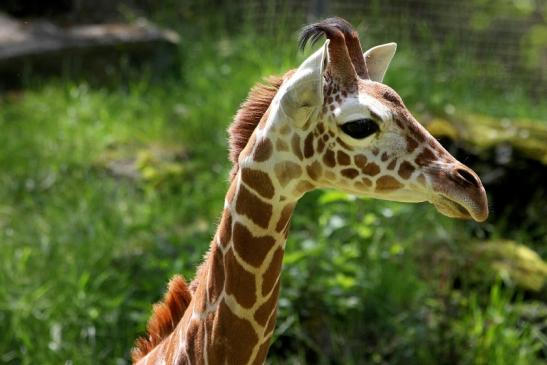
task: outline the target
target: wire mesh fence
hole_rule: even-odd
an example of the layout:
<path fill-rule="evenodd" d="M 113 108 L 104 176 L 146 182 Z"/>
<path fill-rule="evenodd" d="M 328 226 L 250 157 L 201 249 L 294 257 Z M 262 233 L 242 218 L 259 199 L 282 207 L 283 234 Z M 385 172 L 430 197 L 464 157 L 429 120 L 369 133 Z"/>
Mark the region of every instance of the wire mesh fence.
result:
<path fill-rule="evenodd" d="M 427 62 L 442 63 L 444 68 L 458 70 L 452 74 L 461 77 L 476 78 L 478 82 L 500 89 L 518 86 L 539 100 L 547 91 L 547 0 L 362 0 L 244 0 L 237 2 L 227 2 L 220 0 L 166 0 L 159 2 L 152 0 L 54 0 L 45 5 L 39 1 L 0 0 L 0 10 L 10 12 L 17 16 L 50 17 L 64 23 L 72 21 L 83 22 L 99 22 L 133 13 L 146 17 L 162 11 L 189 23 L 212 17 L 223 17 L 226 23 L 236 28 L 245 21 L 253 23 L 257 31 L 269 32 L 283 27 L 294 30 L 311 21 L 330 16 L 337 15 L 350 20 L 358 29 L 366 46 L 370 46 L 374 43 L 395 41 L 399 43 L 401 50 L 414 50 Z"/>
<path fill-rule="evenodd" d="M 539 0 L 462 0 L 458 1 L 444 0 L 396 0 L 388 1 L 376 0 L 362 1 L 340 0 L 323 0 L 272 2 L 254 0 L 241 5 L 259 26 L 270 25 L 282 18 L 289 23 L 302 24 L 327 16 L 338 15 L 351 21 L 358 29 L 367 45 L 372 42 L 397 41 L 401 48 L 411 48 L 421 53 L 426 61 L 445 62 L 447 67 L 465 67 L 466 74 L 501 88 L 519 85 L 535 96 L 542 96 L 547 90 L 547 26 L 545 20 L 547 13 L 547 2 Z"/>

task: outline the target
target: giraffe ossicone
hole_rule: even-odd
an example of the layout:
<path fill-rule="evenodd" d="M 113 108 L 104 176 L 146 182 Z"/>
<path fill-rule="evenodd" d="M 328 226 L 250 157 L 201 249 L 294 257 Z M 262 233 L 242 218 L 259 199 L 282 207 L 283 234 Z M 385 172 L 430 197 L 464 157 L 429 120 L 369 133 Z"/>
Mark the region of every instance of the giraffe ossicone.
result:
<path fill-rule="evenodd" d="M 301 35 L 301 46 L 325 34 L 327 41 L 296 69 L 266 85 L 255 86 L 240 108 L 230 128 L 231 159 L 234 166 L 221 220 L 207 255 L 194 280 L 188 287 L 181 277 L 173 278 L 163 304 L 157 305 L 148 327 L 149 337 L 140 339 L 133 353 L 134 362 L 140 364 L 264 364 L 274 329 L 283 257 L 291 216 L 296 203 L 303 194 L 314 189 L 331 188 L 362 196 L 405 202 L 431 202 L 443 215 L 482 221 L 489 215 L 486 194 L 478 176 L 448 153 L 411 115 L 396 92 L 381 82 L 396 49 L 395 43 L 378 46 L 363 53 L 356 33 L 347 22 L 339 18 L 331 18 L 304 28 Z"/>

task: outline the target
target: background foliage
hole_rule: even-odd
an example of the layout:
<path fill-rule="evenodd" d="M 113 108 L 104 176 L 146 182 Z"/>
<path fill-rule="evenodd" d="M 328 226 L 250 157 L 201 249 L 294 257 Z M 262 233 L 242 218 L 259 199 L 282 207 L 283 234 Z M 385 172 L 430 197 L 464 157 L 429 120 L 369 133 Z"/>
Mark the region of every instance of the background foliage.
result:
<path fill-rule="evenodd" d="M 477 113 L 500 119 L 524 119 L 545 127 L 545 5 L 529 0 L 437 2 L 423 1 L 371 1 L 359 6 L 352 2 L 245 2 L 239 6 L 211 1 L 141 1 L 125 3 L 97 2 L 115 7 L 124 19 L 133 20 L 143 15 L 182 34 L 173 68 L 157 73 L 153 66 L 137 69 L 123 62 L 105 81 L 79 70 L 67 70 L 61 77 L 22 76 L 25 88 L 0 94 L 0 364 L 127 364 L 133 340 L 142 333 L 153 302 L 160 298 L 168 278 L 178 272 L 191 279 L 215 230 L 227 183 L 226 127 L 251 86 L 266 75 L 280 73 L 299 64 L 307 55 L 296 52 L 296 30 L 314 16 L 323 13 L 345 15 L 362 33 L 364 46 L 396 40 L 400 48 L 385 82 L 396 89 L 416 115 L 458 115 Z M 534 206 L 526 206 L 520 220 L 508 218 L 519 197 L 513 195 L 504 206 L 494 199 L 494 218 L 485 224 L 449 220 L 427 205 L 408 205 L 357 198 L 330 191 L 309 193 L 297 206 L 287 247 L 277 329 L 269 358 L 271 364 L 543 364 L 547 357 L 547 293 L 544 285 L 534 291 L 518 285 L 511 276 L 488 276 L 468 265 L 476 242 L 511 240 L 524 243 L 546 258 L 545 194 L 539 188 Z M 545 181 L 531 181 L 530 186 L 543 186 Z"/>

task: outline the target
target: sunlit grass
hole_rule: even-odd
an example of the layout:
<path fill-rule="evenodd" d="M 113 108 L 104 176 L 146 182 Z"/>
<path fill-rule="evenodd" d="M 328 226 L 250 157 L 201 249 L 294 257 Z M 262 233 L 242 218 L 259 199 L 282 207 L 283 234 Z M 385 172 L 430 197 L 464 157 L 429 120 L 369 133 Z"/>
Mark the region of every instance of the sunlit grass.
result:
<path fill-rule="evenodd" d="M 0 362 L 11 364 L 127 364 L 133 340 L 143 331 L 151 303 L 159 298 L 170 275 L 179 271 L 189 278 L 207 248 L 221 209 L 228 169 L 225 129 L 251 85 L 262 77 L 294 67 L 306 56 L 297 53 L 294 39 L 250 34 L 183 40 L 179 69 L 155 80 L 147 71 L 115 86 L 100 86 L 77 80 L 34 80 L 23 93 L 3 96 L 0 102 L 0 319 Z M 437 214 L 432 207 L 361 200 L 330 192 L 309 194 L 298 206 L 287 251 L 278 329 L 271 355 L 272 363 L 290 363 L 288 359 L 321 363 L 412 363 L 429 364 L 452 363 L 447 356 L 454 350 L 465 365 L 479 358 L 490 364 L 533 364 L 539 346 L 528 329 L 519 329 L 516 316 L 496 322 L 495 331 L 486 327 L 511 303 L 496 291 L 486 303 L 460 301 L 437 292 L 438 281 L 425 281 L 414 257 L 421 244 L 455 246 L 469 239 L 479 227 L 471 223 L 454 222 Z M 501 95 L 474 86 L 471 78 L 444 79 L 442 66 L 431 70 L 415 53 L 402 49 L 386 79 L 417 112 L 442 112 L 448 103 L 462 110 L 500 116 L 537 119 L 545 115 L 546 104 L 538 106 L 516 87 Z M 184 151 L 180 169 L 163 179 L 122 177 L 112 172 L 107 163 L 111 151 L 145 152 L 152 144 Z M 450 327 L 456 327 L 461 338 L 441 337 Z M 450 309 L 444 301 L 455 301 Z M 466 352 L 470 345 L 476 352 Z"/>

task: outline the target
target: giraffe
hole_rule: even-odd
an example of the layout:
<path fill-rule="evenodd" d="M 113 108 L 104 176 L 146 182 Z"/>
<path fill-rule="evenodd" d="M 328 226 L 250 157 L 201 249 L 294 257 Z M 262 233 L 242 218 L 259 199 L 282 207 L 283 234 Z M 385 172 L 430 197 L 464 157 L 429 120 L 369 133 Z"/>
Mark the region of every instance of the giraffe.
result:
<path fill-rule="evenodd" d="M 297 68 L 252 89 L 247 100 L 242 104 L 230 128 L 230 155 L 233 165 L 221 220 L 208 252 L 193 282 L 188 285 L 180 275 L 172 279 L 163 301 L 154 307 L 154 313 L 148 324 L 148 337 L 139 339 L 132 355 L 135 364 L 261 364 L 265 361 L 275 325 L 283 256 L 292 213 L 297 202 L 305 193 L 314 189 L 336 189 L 356 195 L 403 202 L 431 202 L 441 214 L 451 217 L 484 221 L 488 215 L 487 198 L 480 179 L 472 170 L 456 160 L 414 119 L 396 92 L 381 82 L 396 50 L 396 44 L 392 43 L 376 46 L 363 53 L 358 36 L 349 23 L 340 18 L 330 18 L 303 28 L 300 38 L 301 48 L 325 35 L 327 39 L 323 45 Z"/>

